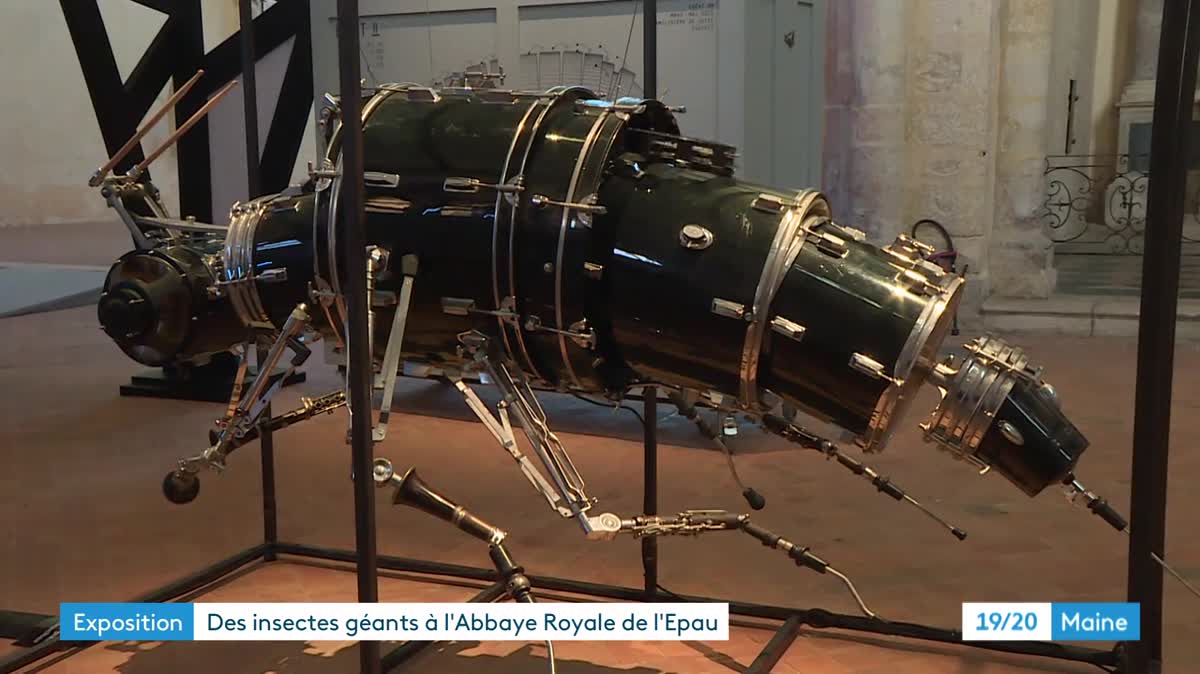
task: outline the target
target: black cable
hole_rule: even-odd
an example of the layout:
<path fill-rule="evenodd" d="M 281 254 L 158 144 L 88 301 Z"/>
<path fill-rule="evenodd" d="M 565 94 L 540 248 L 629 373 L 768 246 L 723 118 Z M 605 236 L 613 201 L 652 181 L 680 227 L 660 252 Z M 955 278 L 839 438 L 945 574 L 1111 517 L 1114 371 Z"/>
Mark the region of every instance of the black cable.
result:
<path fill-rule="evenodd" d="M 611 409 L 623 409 L 628 411 L 635 415 L 645 428 L 646 422 L 642 414 L 632 407 L 624 404 L 619 404 L 615 405 L 595 400 L 577 393 L 570 394 L 575 398 L 594 405 Z"/>
<path fill-rule="evenodd" d="M 661 584 L 656 584 L 656 588 L 663 593 L 674 600 L 679 603 L 689 603 L 688 600 L 662 586 Z"/>

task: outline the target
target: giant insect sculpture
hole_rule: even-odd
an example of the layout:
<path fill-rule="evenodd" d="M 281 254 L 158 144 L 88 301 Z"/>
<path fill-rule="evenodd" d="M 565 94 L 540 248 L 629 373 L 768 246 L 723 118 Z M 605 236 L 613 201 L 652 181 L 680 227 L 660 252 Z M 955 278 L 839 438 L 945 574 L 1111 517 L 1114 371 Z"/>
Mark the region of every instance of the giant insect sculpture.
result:
<path fill-rule="evenodd" d="M 601 511 L 538 402 L 539 388 L 602 397 L 615 404 L 636 387 L 657 387 L 727 451 L 696 407 L 750 416 L 775 433 L 834 458 L 890 495 L 919 505 L 888 480 L 799 423 L 795 411 L 837 426 L 866 453 L 882 451 L 924 382 L 939 387 L 942 400 L 922 425 L 925 439 L 981 470 L 998 472 L 1030 497 L 1062 483 L 1118 529 L 1126 524 L 1105 502 L 1078 484 L 1073 471 L 1088 442 L 1061 411 L 1058 396 L 1021 349 L 993 336 L 966 344 L 964 357 L 939 359 L 939 348 L 951 327 L 964 280 L 926 259 L 933 249 L 905 235 L 879 248 L 854 229 L 837 223 L 820 192 L 776 190 L 736 178 L 733 147 L 681 136 L 673 111 L 656 100 L 603 101 L 581 87 L 562 87 L 539 93 L 386 85 L 372 91 L 362 110 L 370 344 L 346 344 L 344 274 L 339 268 L 342 181 L 336 99 L 331 98 L 326 155 L 303 185 L 233 206 L 227 228 L 167 217 L 154 188 L 135 171 L 121 177 L 98 171 L 94 181 L 140 243 L 111 268 L 99 306 L 100 323 L 131 358 L 151 365 L 240 347 L 245 361 L 255 340 L 270 341 L 259 372 L 270 372 L 285 358 L 298 367 L 316 337 L 371 351 L 383 395 L 373 439 L 383 441 L 398 372 L 408 366 L 446 377 L 548 506 L 595 539 L 741 530 L 814 570 L 839 574 L 806 548 L 753 525 L 747 515 L 705 510 L 629 517 Z M 343 390 L 305 401 L 301 408 L 266 419 L 262 413 L 279 386 L 259 376 L 245 392 L 237 390 L 207 449 L 180 462 L 163 483 L 170 501 L 186 504 L 198 495 L 200 470 L 224 468 L 228 455 L 266 427 L 277 429 L 348 404 Z M 469 376 L 480 372 L 500 390 L 503 398 L 491 408 L 475 392 Z M 515 425 L 527 436 L 536 464 L 516 440 Z M 763 500 L 749 488 L 744 494 L 756 509 Z"/>

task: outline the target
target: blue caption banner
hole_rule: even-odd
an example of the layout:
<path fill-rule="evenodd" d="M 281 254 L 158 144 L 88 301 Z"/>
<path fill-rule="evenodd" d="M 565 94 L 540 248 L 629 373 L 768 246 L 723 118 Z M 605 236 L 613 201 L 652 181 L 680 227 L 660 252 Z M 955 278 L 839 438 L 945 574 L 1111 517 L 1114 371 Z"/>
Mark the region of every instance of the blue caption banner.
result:
<path fill-rule="evenodd" d="M 1140 605 L 1135 603 L 1051 603 L 1052 623 L 1052 640 L 1057 641 L 1132 641 L 1140 639 Z"/>
<path fill-rule="evenodd" d="M 338 641 L 348 639 L 364 641 L 437 641 L 465 639 L 507 641 L 579 640 L 594 641 L 728 640 L 728 603 L 594 603 L 484 604 L 462 603 L 215 603 L 173 604 L 65 603 L 60 605 L 60 636 L 65 641 Z"/>
<path fill-rule="evenodd" d="M 181 641 L 192 640 L 194 636 L 194 612 L 192 604 L 134 603 L 62 603 L 60 607 L 60 639 L 64 641 L 136 640 L 141 641 Z"/>

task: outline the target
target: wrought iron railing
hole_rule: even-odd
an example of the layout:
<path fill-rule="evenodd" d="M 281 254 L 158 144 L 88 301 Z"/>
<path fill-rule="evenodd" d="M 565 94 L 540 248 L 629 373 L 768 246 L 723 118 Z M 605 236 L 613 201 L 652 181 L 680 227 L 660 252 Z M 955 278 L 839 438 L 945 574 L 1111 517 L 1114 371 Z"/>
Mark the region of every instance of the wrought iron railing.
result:
<path fill-rule="evenodd" d="M 1043 217 L 1048 237 L 1056 244 L 1056 249 L 1077 252 L 1105 254 L 1141 254 L 1145 224 L 1147 196 L 1150 180 L 1149 173 L 1130 169 L 1131 164 L 1146 165 L 1141 155 L 1054 155 L 1046 157 L 1044 173 L 1046 196 L 1043 206 Z M 1200 244 L 1200 171 L 1188 179 L 1188 196 L 1183 238 L 1186 243 Z M 1194 254 L 1200 253 L 1196 246 L 1185 246 L 1185 252 Z"/>

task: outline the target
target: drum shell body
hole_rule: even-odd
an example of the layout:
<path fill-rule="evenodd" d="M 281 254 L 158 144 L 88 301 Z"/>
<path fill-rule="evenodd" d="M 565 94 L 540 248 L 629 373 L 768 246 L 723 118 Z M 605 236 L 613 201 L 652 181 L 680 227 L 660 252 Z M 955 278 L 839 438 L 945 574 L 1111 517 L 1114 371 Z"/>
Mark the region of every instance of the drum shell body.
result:
<path fill-rule="evenodd" d="M 384 90 L 364 108 L 365 225 L 367 242 L 388 252 L 390 264 L 375 280 L 376 295 L 374 338 L 376 356 L 383 356 L 395 311 L 393 301 L 401 286 L 400 259 L 414 255 L 418 264 L 401 355 L 407 361 L 454 368 L 466 365 L 459 351 L 459 335 L 476 331 L 494 339 L 532 378 L 553 386 L 592 390 L 601 385 L 590 372 L 591 352 L 556 333 L 525 327 L 528 319 L 563 332 L 585 319 L 581 271 L 591 239 L 574 214 L 553 203 L 570 200 L 573 189 L 595 192 L 609 145 L 621 126 L 605 120 L 607 113 L 575 107 L 574 102 L 592 93 L 570 90 L 544 96 L 494 94 L 486 100 L 467 90 L 437 97 L 414 92 Z M 322 275 L 342 281 L 336 266 L 337 234 L 325 221 L 326 242 L 318 244 Z M 336 213 L 338 183 L 328 189 Z M 532 204 L 534 195 L 550 200 L 549 206 Z"/>
<path fill-rule="evenodd" d="M 765 189 L 730 178 L 653 163 L 639 175 L 616 175 L 606 182 L 599 197 L 610 209 L 601 226 L 614 232 L 611 256 L 604 268 L 615 352 L 634 371 L 636 379 L 735 395 L 739 389 L 741 359 L 747 327 L 745 319 L 713 313 L 715 298 L 748 307 L 752 304 L 761 271 L 781 216 L 757 210 L 750 205 Z M 714 234 L 712 245 L 702 250 L 687 249 L 680 242 L 680 230 L 687 224 L 699 224 Z"/>
<path fill-rule="evenodd" d="M 1089 444 L 1087 440 L 1062 412 L 1055 401 L 1046 396 L 1041 383 L 1025 379 L 1017 379 L 995 415 L 994 420 L 982 437 L 976 456 L 1008 479 L 1029 496 L 1035 496 L 1048 486 L 1060 483 L 1069 476 Z"/>
<path fill-rule="evenodd" d="M 844 258 L 828 254 L 815 244 L 803 246 L 774 301 L 773 311 L 804 328 L 803 336 L 798 341 L 771 332 L 770 356 L 763 377 L 764 385 L 808 412 L 859 435 L 866 431 L 879 400 L 891 384 L 885 379 L 856 369 L 849 364 L 856 353 L 886 366 L 884 376 L 893 376 L 904 350 L 931 298 L 903 290 L 895 280 L 900 270 L 895 258 L 882 249 L 849 239 Z"/>

